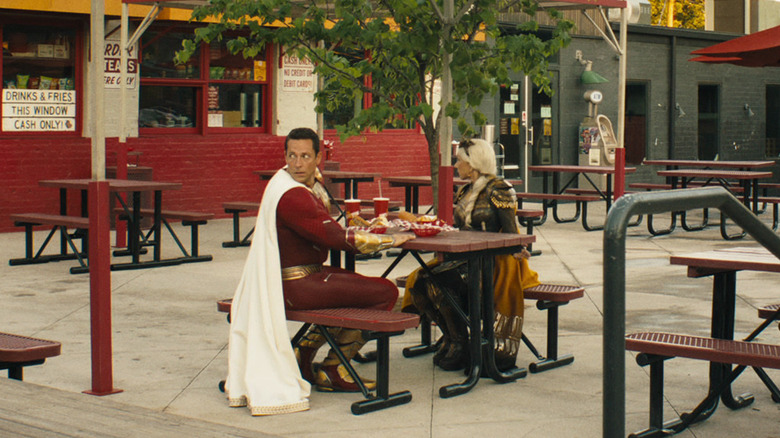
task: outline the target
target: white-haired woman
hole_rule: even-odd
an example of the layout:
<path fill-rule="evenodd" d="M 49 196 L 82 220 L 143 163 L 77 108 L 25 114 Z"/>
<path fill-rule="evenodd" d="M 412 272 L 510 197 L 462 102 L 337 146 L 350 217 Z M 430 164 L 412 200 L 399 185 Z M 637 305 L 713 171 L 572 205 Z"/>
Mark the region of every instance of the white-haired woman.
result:
<path fill-rule="evenodd" d="M 496 160 L 494 150 L 487 141 L 479 139 L 461 141 L 458 148 L 456 168 L 460 178 L 471 181 L 459 189 L 455 198 L 454 213 L 454 225 L 461 230 L 519 233 L 516 218 L 517 199 L 513 186 L 496 176 Z M 434 363 L 444 370 L 462 370 L 468 363 L 468 332 L 466 324 L 458 315 L 442 289 L 461 305 L 465 302 L 467 287 L 467 270 L 464 261 L 443 262 L 431 262 L 435 282 L 419 269 L 409 276 L 402 306 L 407 311 L 415 309 L 437 323 L 444 334 L 434 357 Z M 523 290 L 539 284 L 537 273 L 528 267 L 528 251 L 519 254 L 494 257 L 495 353 L 497 367 L 503 371 L 514 367 L 521 339 L 524 309 Z"/>

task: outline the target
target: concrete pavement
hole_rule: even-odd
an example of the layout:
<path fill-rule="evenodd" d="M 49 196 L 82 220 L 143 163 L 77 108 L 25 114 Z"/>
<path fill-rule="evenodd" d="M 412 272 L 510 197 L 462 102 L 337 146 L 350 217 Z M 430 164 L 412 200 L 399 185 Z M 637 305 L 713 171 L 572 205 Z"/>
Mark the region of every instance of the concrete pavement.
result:
<path fill-rule="evenodd" d="M 61 341 L 62 355 L 25 370 L 25 386 L 49 393 L 51 387 L 69 394 L 62 403 L 90 405 L 101 402 L 184 418 L 253 431 L 259 436 L 302 437 L 337 437 L 361 433 L 376 437 L 548 437 L 601 436 L 602 426 L 602 232 L 585 232 L 579 223 L 557 224 L 551 220 L 534 230 L 538 240 L 533 247 L 544 252 L 530 261 L 544 282 L 584 285 L 586 296 L 561 308 L 560 351 L 576 356 L 573 364 L 501 385 L 485 378 L 468 394 L 446 400 L 438 397 L 438 387 L 462 380 L 462 374 L 435 369 L 429 356 L 404 359 L 400 350 L 419 341 L 417 329 L 391 339 L 391 391 L 410 389 L 414 398 L 409 404 L 361 416 L 352 416 L 348 406 L 361 395 L 312 392 L 309 412 L 267 417 L 252 417 L 246 408 L 230 408 L 216 384 L 226 373 L 228 327 L 224 315 L 216 312 L 216 299 L 231 297 L 240 276 L 248 248 L 221 248 L 222 241 L 231 239 L 231 221 L 213 220 L 201 230 L 201 254 L 213 254 L 212 262 L 112 273 L 114 372 L 114 386 L 124 392 L 104 397 L 82 395 L 91 385 L 89 321 L 89 276 L 68 274 L 75 261 L 11 267 L 4 261 L 24 254 L 23 233 L 0 234 L 1 281 L 0 331 Z M 716 226 L 695 233 L 678 230 L 668 236 L 650 237 L 644 224 L 627 231 L 627 331 L 658 330 L 707 335 L 710 327 L 711 278 L 688 279 L 684 267 L 669 265 L 669 255 L 725 247 L 755 245 L 753 240 L 723 241 Z M 700 437 L 780 437 L 780 404 L 775 404 L 757 376 L 748 369 L 735 385 L 735 393 L 752 392 L 756 402 L 737 412 L 721 406 L 711 418 L 680 435 Z M 666 364 L 666 419 L 695 407 L 707 388 L 707 363 L 675 358 Z M 737 337 L 745 336 L 759 323 L 755 308 L 780 300 L 780 275 L 742 271 L 738 276 Z M 647 427 L 649 370 L 637 366 L 631 354 L 626 352 L 626 432 Z M 547 316 L 528 301 L 524 331 L 543 350 Z M 358 262 L 357 271 L 378 276 L 391 261 L 388 257 Z M 780 335 L 775 324 L 760 335 L 760 342 L 780 343 Z M 404 275 L 416 267 L 413 259 L 407 257 L 390 276 Z M 534 361 L 531 354 L 521 346 L 519 366 Z M 178 250 L 166 234 L 163 249 L 173 255 Z M 361 375 L 372 376 L 374 364 L 356 366 Z M 105 436 L 141 436 L 125 428 Z M 780 382 L 780 371 L 768 370 L 769 376 Z M 34 397 L 25 397 L 14 404 L 35 403 Z M 0 418 L 16 415 L 11 411 L 0 409 Z M 251 226 L 253 218 L 244 218 L 243 227 Z M 764 223 L 771 223 L 771 214 L 763 214 Z M 591 212 L 594 224 L 599 212 Z"/>

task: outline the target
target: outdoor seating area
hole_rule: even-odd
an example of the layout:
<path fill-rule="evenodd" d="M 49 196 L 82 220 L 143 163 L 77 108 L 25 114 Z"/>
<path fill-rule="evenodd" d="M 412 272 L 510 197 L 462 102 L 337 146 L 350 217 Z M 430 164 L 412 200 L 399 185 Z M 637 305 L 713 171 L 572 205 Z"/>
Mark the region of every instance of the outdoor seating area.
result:
<path fill-rule="evenodd" d="M 284 2 L 184 0 L 12 1 L 1 6 L 0 169 L 5 196 L 0 205 L 0 279 L 0 394 L 0 437 L 337 437 L 350 436 L 430 438 L 491 437 L 780 437 L 780 81 L 780 2 L 593 0 L 532 0 L 528 2 Z"/>
<path fill-rule="evenodd" d="M 126 222 L 126 248 L 114 250 L 114 256 L 126 256 L 130 258 L 129 262 L 112 261 L 111 270 L 136 269 L 177 265 L 183 263 L 211 261 L 211 255 L 201 255 L 199 249 L 199 227 L 207 224 L 216 215 L 212 213 L 168 210 L 163 209 L 163 191 L 178 190 L 183 186 L 179 183 L 154 181 L 138 181 L 122 179 L 107 179 L 110 195 L 121 206 L 108 213 L 117 219 Z M 25 233 L 24 257 L 9 258 L 9 265 L 37 264 L 63 260 L 76 259 L 79 265 L 70 267 L 70 274 L 89 273 L 88 235 L 89 221 L 88 190 L 90 179 L 39 180 L 39 186 L 45 188 L 57 188 L 59 192 L 59 215 L 40 213 L 26 213 L 16 214 L 11 217 L 15 226 L 24 227 Z M 181 256 L 163 255 L 163 225 L 181 252 Z M 188 251 L 171 225 L 173 220 L 190 229 L 190 245 Z M 51 227 L 47 236 L 36 250 L 34 235 L 35 227 Z M 44 252 L 53 237 L 58 231 L 60 239 L 59 253 Z M 153 197 L 153 208 L 144 208 L 141 201 L 141 193 L 151 193 Z M 80 202 L 77 209 L 69 205 L 69 191 L 78 191 Z M 152 260 L 141 260 L 143 254 L 148 253 L 147 247 L 151 247 Z M 130 193 L 132 199 L 126 202 L 119 194 Z M 149 229 L 145 232 L 143 219 L 151 220 Z M 72 210 L 80 210 L 81 216 L 68 215 Z M 74 239 L 81 239 L 81 248 L 77 249 Z"/>
<path fill-rule="evenodd" d="M 412 436 L 435 435 L 456 426 L 463 433 L 503 434 L 544 430 L 550 436 L 570 436 L 572 430 L 593 437 L 601 434 L 601 382 L 603 370 L 601 352 L 601 233 L 586 233 L 578 223 L 551 224 L 534 229 L 534 246 L 543 252 L 530 260 L 544 284 L 582 285 L 562 293 L 559 300 L 543 288 L 528 291 L 526 302 L 544 312 L 526 312 L 524 336 L 547 347 L 520 351 L 518 367 L 531 367 L 526 377 L 501 384 L 483 378 L 466 393 L 456 397 L 441 398 L 440 390 L 465 376 L 435 369 L 428 354 L 407 358 L 403 351 L 420 343 L 422 328 L 405 328 L 405 333 L 389 338 L 387 353 L 389 391 L 410 391 L 410 402 L 364 415 L 357 426 L 350 406 L 360 402 L 360 394 L 312 393 L 311 409 L 304 413 L 254 419 L 243 410 L 229 409 L 217 383 L 225 378 L 227 324 L 213 304 L 230 296 L 240 276 L 247 248 L 222 248 L 223 239 L 231 234 L 232 218 L 211 220 L 200 231 L 200 250 L 215 257 L 210 264 L 183 264 L 171 268 L 114 272 L 114 304 L 116 384 L 123 392 L 100 400 L 152 409 L 179 418 L 195 418 L 235 428 L 286 436 L 311 434 L 322 423 L 335 431 L 371 430 L 374 436 L 395 436 L 401 431 Z M 668 331 L 701 337 L 709 335 L 712 298 L 712 279 L 692 277 L 668 256 L 689 254 L 692 249 L 723 248 L 717 227 L 709 227 L 699 232 L 652 237 L 640 226 L 628 230 L 627 333 Z M 16 333 L 63 342 L 61 355 L 43 365 L 26 368 L 25 382 L 77 394 L 89 387 L 89 331 L 75 310 L 88 304 L 82 292 L 89 278 L 70 276 L 54 263 L 4 268 L 9 282 L 21 293 L 9 299 L 0 316 Z M 743 339 L 759 324 L 769 321 L 768 327 L 754 341 L 761 344 L 780 345 L 776 316 L 776 277 L 744 270 L 739 272 L 739 297 L 734 306 L 734 339 Z M 755 409 L 720 409 L 708 419 L 691 426 L 697 434 L 737 433 L 745 428 L 774 431 L 776 426 L 775 401 L 758 374 L 747 370 L 733 384 L 736 393 L 753 393 Z M 670 420 L 669 408 L 686 411 L 697 404 L 710 379 L 705 360 L 678 359 L 665 365 L 663 419 Z M 627 431 L 647 429 L 649 370 L 635 365 L 631 352 L 626 352 Z M 369 275 L 381 275 L 392 261 L 384 258 L 355 262 L 357 271 Z M 24 250 L 23 233 L 0 234 L 3 256 Z M 396 265 L 390 277 L 409 273 L 419 263 L 407 256 Z M 381 370 L 376 363 L 355 363 L 355 369 L 361 376 L 372 376 Z M 544 360 L 565 361 L 568 355 L 577 359 L 564 366 L 545 371 Z M 24 294 L 33 271 L 41 280 L 36 282 L 37 294 Z M 780 379 L 778 371 L 765 367 L 765 374 L 774 381 Z M 602 210 L 595 208 L 592 219 L 604 221 Z M 747 236 L 737 246 L 755 245 Z M 759 216 L 771 227 L 771 213 Z M 291 321 L 291 335 L 301 326 Z M 504 420 L 482 415 L 488 410 Z M 365 351 L 381 347 L 371 341 Z M 169 351 L 163 359 L 155 351 Z M 430 326 L 434 339 L 439 329 Z M 52 310 L 39 312 L 43 304 Z M 557 316 L 560 304 L 567 304 Z"/>

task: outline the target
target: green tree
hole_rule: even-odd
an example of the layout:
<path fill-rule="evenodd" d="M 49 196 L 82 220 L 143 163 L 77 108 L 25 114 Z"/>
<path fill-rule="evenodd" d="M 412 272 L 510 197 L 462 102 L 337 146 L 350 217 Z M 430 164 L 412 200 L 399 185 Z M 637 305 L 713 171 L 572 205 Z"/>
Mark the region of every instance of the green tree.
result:
<path fill-rule="evenodd" d="M 674 2 L 674 28 L 680 28 L 704 30 L 705 22 L 704 0 L 678 0 Z M 667 22 L 669 4 L 670 0 L 650 0 L 652 12 L 652 24 L 657 25 L 666 26 Z"/>
<path fill-rule="evenodd" d="M 284 47 L 286 52 L 311 59 L 315 65 L 315 72 L 327 79 L 324 87 L 316 93 L 317 111 L 333 110 L 363 93 L 371 93 L 374 97 L 373 105 L 336 129 L 342 140 L 369 130 L 382 130 L 394 119 L 414 120 L 421 127 L 427 142 L 435 193 L 438 193 L 439 133 L 444 113 L 435 110 L 433 84 L 443 76 L 443 48 L 451 54 L 453 99 L 443 112 L 454 119 L 463 135 L 473 135 L 487 119 L 477 108 L 484 96 L 496 94 L 501 85 L 510 83 L 509 76 L 512 71 L 524 72 L 545 92 L 550 93 L 551 74 L 548 70 L 549 58 L 570 42 L 571 23 L 554 10 L 546 10 L 556 24 L 549 39 L 544 40 L 537 35 L 538 24 L 531 19 L 509 30 L 498 22 L 499 13 L 510 8 L 534 16 L 538 6 L 536 0 L 454 0 L 454 12 L 449 20 L 445 17 L 443 0 L 333 0 L 329 1 L 251 0 L 211 0 L 209 4 L 193 11 L 195 21 L 216 21 L 195 31 L 194 39 L 185 42 L 177 57 L 183 62 L 196 48 L 197 44 L 223 38 L 226 31 L 245 29 L 249 34 L 228 41 L 227 45 L 232 52 L 252 58 L 269 42 Z M 364 54 L 358 60 L 346 54 Z"/>

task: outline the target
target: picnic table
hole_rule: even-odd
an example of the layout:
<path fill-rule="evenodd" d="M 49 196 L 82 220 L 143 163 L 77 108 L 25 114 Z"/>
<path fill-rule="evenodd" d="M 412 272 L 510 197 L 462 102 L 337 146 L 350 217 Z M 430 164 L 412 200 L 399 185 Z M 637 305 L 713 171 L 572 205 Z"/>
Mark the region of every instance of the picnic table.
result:
<path fill-rule="evenodd" d="M 419 213 L 419 193 L 420 187 L 432 187 L 432 180 L 431 176 L 391 176 L 382 178 L 388 183 L 390 187 L 403 187 L 405 191 L 405 196 L 404 207 L 407 212 L 411 212 L 415 214 Z M 454 185 L 464 185 L 468 181 L 458 178 L 453 178 Z"/>
<path fill-rule="evenodd" d="M 543 201 L 544 218 L 546 218 L 548 203 L 552 206 L 556 222 L 574 222 L 580 217 L 580 205 L 582 205 L 582 223 L 584 228 L 589 231 L 602 229 L 602 226 L 589 226 L 587 220 L 587 203 L 596 200 L 604 200 L 607 213 L 611 207 L 613 197 L 612 178 L 616 171 L 613 166 L 565 165 L 536 165 L 527 167 L 529 171 L 539 172 L 543 174 L 543 184 L 542 193 L 518 193 L 518 199 L 535 199 Z M 577 203 L 577 211 L 573 217 L 566 219 L 559 218 L 557 214 L 558 201 L 573 201 Z M 569 189 L 577 179 L 581 174 L 591 187 L 584 189 Z M 606 182 L 604 191 L 590 178 L 589 174 L 606 175 Z M 563 174 L 572 175 L 565 184 L 561 184 L 560 180 Z M 625 167 L 625 174 L 636 172 L 636 168 L 631 167 Z M 549 180 L 552 176 L 552 188 Z"/>
<path fill-rule="evenodd" d="M 729 161 L 711 160 L 686 160 L 664 159 L 662 160 L 644 160 L 642 164 L 651 165 L 655 165 L 666 166 L 667 170 L 675 170 L 681 167 L 713 169 L 718 169 L 749 170 L 761 168 L 771 167 L 775 165 L 775 161 L 755 161 L 751 160 L 737 161 L 727 160 Z"/>
<path fill-rule="evenodd" d="M 671 256 L 670 264 L 686 266 L 688 277 L 696 278 L 712 276 L 713 280 L 711 315 L 711 338 L 733 340 L 735 319 L 737 271 L 751 271 L 780 273 L 780 260 L 763 247 L 733 247 L 728 248 Z M 731 409 L 743 408 L 753 402 L 752 394 L 744 394 L 738 397 L 733 396 L 730 384 L 724 381 L 733 369 L 730 364 L 710 362 L 709 389 L 710 393 L 723 384 L 728 384 L 719 395 L 723 403 Z M 780 392 L 761 368 L 754 368 L 775 398 L 780 400 Z M 718 402 L 716 397 L 703 411 L 701 415 L 706 418 L 713 414 L 717 406 Z M 747 340 L 758 334 L 754 332 Z"/>
<path fill-rule="evenodd" d="M 677 169 L 675 170 L 658 170 L 657 175 L 669 178 L 672 189 L 678 188 L 678 181 L 681 188 L 686 188 L 688 184 L 697 179 L 704 180 L 704 185 L 709 185 L 713 182 L 722 186 L 727 189 L 734 187 L 729 180 L 737 180 L 740 186 L 743 190 L 743 202 L 750 207 L 752 197 L 752 208 L 755 214 L 758 212 L 758 206 L 759 202 L 758 197 L 758 180 L 765 178 L 772 178 L 772 171 L 754 171 L 732 170 L 706 169 Z"/>
<path fill-rule="evenodd" d="M 402 252 L 384 272 L 381 277 L 387 277 L 404 256 L 411 254 L 418 262 L 423 269 L 430 269 L 421 257 L 420 252 L 437 252 L 443 255 L 446 260 L 467 260 L 469 277 L 467 309 L 460 309 L 459 315 L 469 325 L 469 334 L 470 364 L 467 368 L 468 374 L 464 382 L 441 386 L 439 393 L 442 398 L 453 397 L 470 391 L 477 383 L 484 368 L 493 380 L 502 383 L 513 381 L 528 374 L 525 369 L 515 368 L 506 372 L 498 371 L 495 362 L 493 344 L 494 340 L 493 265 L 494 256 L 502 254 L 511 254 L 521 251 L 523 247 L 535 241 L 535 237 L 530 235 L 469 231 L 451 231 L 428 237 L 420 237 L 406 242 L 400 246 Z M 490 346 L 483 349 L 483 345 Z"/>
<path fill-rule="evenodd" d="M 321 170 L 322 176 L 334 183 L 340 183 L 344 185 L 344 195 L 345 199 L 358 198 L 358 183 L 363 182 L 373 182 L 375 178 L 380 178 L 382 174 L 374 172 L 367 172 L 332 170 Z M 265 170 L 253 171 L 263 180 L 269 180 L 279 169 Z"/>
<path fill-rule="evenodd" d="M 132 261 L 128 263 L 113 264 L 111 270 L 133 269 L 149 267 L 166 266 L 182 263 L 179 259 L 162 260 L 161 230 L 162 224 L 162 192 L 166 190 L 177 190 L 183 187 L 181 183 L 153 181 L 143 181 L 112 179 L 107 179 L 109 190 L 115 194 L 122 192 L 129 192 L 133 195 L 130 207 L 118 196 L 116 197 L 131 218 L 128 230 L 128 251 Z M 60 215 L 67 215 L 68 209 L 68 190 L 79 190 L 81 194 L 81 210 L 82 216 L 87 217 L 87 190 L 91 179 L 59 179 L 38 181 L 40 186 L 58 188 L 60 192 L 59 201 Z M 153 247 L 153 261 L 140 261 L 144 234 L 140 227 L 141 221 L 141 192 L 154 192 L 153 238 L 145 243 Z M 74 269 L 70 272 L 85 272 L 89 269 Z"/>
<path fill-rule="evenodd" d="M 391 176 L 382 178 L 384 181 L 388 182 L 390 187 L 403 187 L 405 191 L 405 210 L 417 214 L 419 211 L 419 191 L 420 187 L 432 187 L 432 180 L 431 176 Z M 453 179 L 454 186 L 460 186 L 469 183 L 469 181 L 457 177 Z M 522 185 L 522 180 L 512 179 L 506 179 L 506 181 L 514 185 Z"/>

